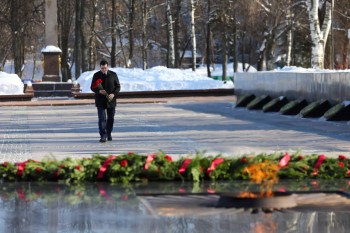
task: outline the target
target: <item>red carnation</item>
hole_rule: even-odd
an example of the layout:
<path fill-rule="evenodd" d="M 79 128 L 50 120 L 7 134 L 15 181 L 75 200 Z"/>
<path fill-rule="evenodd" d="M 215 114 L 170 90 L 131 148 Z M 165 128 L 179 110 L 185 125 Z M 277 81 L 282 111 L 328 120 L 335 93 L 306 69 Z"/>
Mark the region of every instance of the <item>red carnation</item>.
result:
<path fill-rule="evenodd" d="M 75 166 L 75 170 L 76 169 L 80 171 L 81 170 L 81 166 L 80 165 L 76 165 L 78 166 Z"/>
<path fill-rule="evenodd" d="M 345 166 L 343 162 L 340 161 L 338 162 L 339 166 L 343 168 Z"/>
<path fill-rule="evenodd" d="M 207 191 L 207 192 L 213 194 L 217 192 L 213 189 L 208 188 Z"/>
<path fill-rule="evenodd" d="M 128 162 L 125 158 L 123 161 L 122 159 L 119 163 L 121 167 L 126 167 L 128 164 Z"/>
<path fill-rule="evenodd" d="M 59 170 L 56 170 L 54 173 L 54 177 L 58 179 L 58 178 L 60 174 Z"/>
<path fill-rule="evenodd" d="M 290 160 L 290 155 L 287 153 L 285 153 L 285 154 L 282 159 L 281 159 L 279 163 L 279 167 L 282 168 L 288 165 L 288 164 Z"/>
<path fill-rule="evenodd" d="M 244 156 L 241 160 L 242 163 L 246 163 L 247 162 L 247 158 L 245 157 Z"/>
<path fill-rule="evenodd" d="M 339 155 L 338 159 L 339 157 L 339 160 L 346 160 L 346 156 L 344 155 Z"/>
<path fill-rule="evenodd" d="M 97 89 L 102 90 L 103 89 L 102 84 L 102 80 L 100 79 L 98 79 L 93 83 L 92 88 L 94 89 L 99 88 Z"/>
<path fill-rule="evenodd" d="M 172 162 L 172 157 L 168 155 L 166 155 L 165 158 L 167 161 Z"/>
<path fill-rule="evenodd" d="M 42 172 L 41 171 L 41 168 L 40 167 L 36 167 L 35 171 L 38 173 Z"/>
<path fill-rule="evenodd" d="M 104 89 L 102 85 L 102 81 L 101 79 L 97 79 L 93 84 L 92 87 L 93 89 L 104 90 Z M 113 101 L 109 98 L 109 97 L 108 93 L 105 94 L 105 95 L 108 101 L 109 102 Z"/>

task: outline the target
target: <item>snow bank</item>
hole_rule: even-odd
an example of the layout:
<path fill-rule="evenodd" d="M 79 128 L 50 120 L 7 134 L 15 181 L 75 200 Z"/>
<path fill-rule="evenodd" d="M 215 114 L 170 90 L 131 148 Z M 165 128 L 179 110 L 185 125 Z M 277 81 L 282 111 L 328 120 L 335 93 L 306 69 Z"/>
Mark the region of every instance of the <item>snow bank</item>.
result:
<path fill-rule="evenodd" d="M 22 94 L 23 94 L 24 85 L 22 81 L 18 76 L 17 74 L 9 74 L 5 72 L 0 72 L 0 95 Z"/>
<path fill-rule="evenodd" d="M 233 88 L 234 84 L 230 81 L 226 82 L 214 80 L 201 73 L 201 71 L 195 72 L 189 69 L 184 70 L 182 69 L 170 69 L 160 66 L 159 66 L 144 70 L 137 68 L 132 69 L 120 68 L 108 68 L 117 73 L 119 79 L 121 84 L 121 92 L 146 91 L 169 90 L 192 90 L 215 89 L 224 89 Z M 99 70 L 94 71 L 84 72 L 77 80 L 81 87 L 83 93 L 91 93 L 90 86 L 93 74 Z"/>
<path fill-rule="evenodd" d="M 303 73 L 327 73 L 344 72 L 350 72 L 350 70 L 337 70 L 321 69 L 309 68 L 305 68 L 293 66 L 286 66 L 282 68 L 278 68 L 273 71 L 282 72 L 286 72 Z"/>

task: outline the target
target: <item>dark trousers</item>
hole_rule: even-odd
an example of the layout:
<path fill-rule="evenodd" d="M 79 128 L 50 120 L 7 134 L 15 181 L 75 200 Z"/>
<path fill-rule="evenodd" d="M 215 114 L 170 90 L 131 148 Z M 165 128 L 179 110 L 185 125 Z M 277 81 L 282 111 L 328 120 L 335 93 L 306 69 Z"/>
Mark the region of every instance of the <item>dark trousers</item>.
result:
<path fill-rule="evenodd" d="M 113 130 L 114 119 L 115 113 L 115 108 L 111 108 L 97 107 L 98 115 L 98 121 L 99 131 L 101 138 L 106 139 L 108 135 L 110 137 Z"/>

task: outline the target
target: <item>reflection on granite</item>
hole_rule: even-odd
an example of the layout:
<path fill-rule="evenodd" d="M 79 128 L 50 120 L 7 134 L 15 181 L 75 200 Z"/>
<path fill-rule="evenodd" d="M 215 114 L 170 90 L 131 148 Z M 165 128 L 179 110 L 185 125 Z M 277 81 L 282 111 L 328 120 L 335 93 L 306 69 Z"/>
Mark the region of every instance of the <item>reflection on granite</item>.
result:
<path fill-rule="evenodd" d="M 292 232 L 346 232 L 350 227 L 350 211 L 335 211 L 331 209 L 323 209 L 316 211 L 311 208 L 278 210 L 271 213 L 259 212 L 253 214 L 249 209 L 219 208 L 206 208 L 202 206 L 202 212 L 190 215 L 181 214 L 178 208 L 167 209 L 172 215 L 162 215 L 152 211 L 153 207 L 143 201 L 141 196 L 157 194 L 174 194 L 186 205 L 185 197 L 182 198 L 180 194 L 201 194 L 204 198 L 215 199 L 216 193 L 225 192 L 235 192 L 253 190 L 259 188 L 247 182 L 200 183 L 202 184 L 168 182 L 164 183 L 141 183 L 130 185 L 112 185 L 105 183 L 93 183 L 76 186 L 68 186 L 63 184 L 49 183 L 0 183 L 0 232 L 67 232 L 71 233 L 80 232 L 193 232 Z M 335 181 L 281 181 L 274 189 L 281 191 L 323 191 L 338 190 L 349 191 L 349 185 L 348 180 L 339 180 Z M 169 207 L 176 207 L 176 200 L 169 200 Z M 189 199 L 187 209 L 191 208 L 194 202 Z"/>

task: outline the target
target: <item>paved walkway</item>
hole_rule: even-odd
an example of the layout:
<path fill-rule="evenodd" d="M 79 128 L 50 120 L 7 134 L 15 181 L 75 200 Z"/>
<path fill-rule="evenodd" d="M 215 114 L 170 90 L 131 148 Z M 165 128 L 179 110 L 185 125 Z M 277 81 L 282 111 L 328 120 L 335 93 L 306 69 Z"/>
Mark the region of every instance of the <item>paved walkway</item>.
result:
<path fill-rule="evenodd" d="M 99 138 L 97 126 L 97 111 L 90 99 L 84 103 L 71 100 L 62 100 L 48 101 L 48 104 L 28 103 L 24 106 L 19 106 L 15 104 L 0 107 L 0 162 L 7 161 L 23 161 L 29 158 L 39 160 L 47 156 L 58 159 L 66 157 L 88 157 L 95 153 L 99 153 L 105 155 L 122 153 L 131 151 L 145 154 L 162 150 L 169 154 L 177 156 L 196 152 L 196 150 L 206 150 L 208 155 L 215 155 L 219 153 L 226 155 L 241 155 L 247 153 L 256 153 L 278 151 L 289 151 L 302 150 L 304 154 L 317 153 L 326 153 L 327 155 L 350 154 L 350 125 L 346 122 L 329 122 L 294 117 L 283 116 L 276 113 L 265 113 L 234 108 L 234 97 L 199 97 L 191 98 L 128 100 L 121 100 L 117 109 L 113 141 L 102 144 L 98 142 Z"/>

